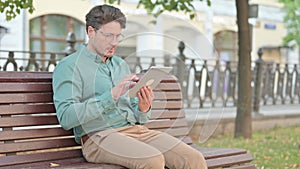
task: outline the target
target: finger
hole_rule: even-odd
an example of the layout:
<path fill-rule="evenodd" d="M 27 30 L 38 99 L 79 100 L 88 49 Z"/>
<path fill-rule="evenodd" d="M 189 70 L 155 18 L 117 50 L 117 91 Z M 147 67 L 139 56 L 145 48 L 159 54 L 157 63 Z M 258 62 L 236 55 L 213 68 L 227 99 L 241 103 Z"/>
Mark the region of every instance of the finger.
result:
<path fill-rule="evenodd" d="M 143 102 L 144 100 L 142 96 L 140 90 L 137 94 L 138 98 L 139 98 L 139 102 Z"/>
<path fill-rule="evenodd" d="M 153 99 L 153 94 L 152 90 L 150 86 L 147 86 L 144 88 L 146 99 L 147 97 L 147 101 L 151 102 Z"/>
<path fill-rule="evenodd" d="M 129 85 L 130 87 L 131 83 L 135 84 L 138 79 L 139 78 L 135 75 L 127 75 L 118 83 L 123 86 L 124 85 Z"/>
<path fill-rule="evenodd" d="M 128 80 L 133 81 L 138 81 L 140 79 L 134 74 L 130 74 L 132 75 L 127 75 L 128 79 Z"/>
<path fill-rule="evenodd" d="M 142 87 L 140 90 L 141 95 L 144 101 L 145 100 L 147 99 L 146 90 L 145 92 L 145 87 Z"/>
<path fill-rule="evenodd" d="M 143 87 L 142 90 L 142 94 L 145 101 L 149 102 L 149 92 L 147 88 L 148 87 Z"/>
<path fill-rule="evenodd" d="M 153 97 L 154 99 L 154 94 L 151 86 L 147 86 L 147 88 L 152 99 Z"/>
<path fill-rule="evenodd" d="M 129 85 L 129 89 L 133 88 L 136 84 L 136 82 L 132 82 L 132 80 Z"/>
<path fill-rule="evenodd" d="M 137 76 L 133 74 L 129 74 L 131 75 L 127 75 L 120 81 L 123 82 L 127 82 L 132 81 L 132 80 L 137 78 Z"/>
<path fill-rule="evenodd" d="M 122 80 L 121 85 L 127 85 L 129 89 L 130 89 L 135 86 L 136 82 L 140 79 L 135 75 L 128 75 L 123 79 Z"/>
<path fill-rule="evenodd" d="M 151 105 L 152 102 L 154 97 L 153 98 L 153 93 L 151 89 L 151 88 L 146 87 L 144 88 L 145 94 L 144 98 L 147 103 L 147 104 Z"/>
<path fill-rule="evenodd" d="M 139 80 L 139 76 L 138 78 L 136 75 L 132 77 L 131 80 L 131 81 L 136 82 L 140 81 Z"/>

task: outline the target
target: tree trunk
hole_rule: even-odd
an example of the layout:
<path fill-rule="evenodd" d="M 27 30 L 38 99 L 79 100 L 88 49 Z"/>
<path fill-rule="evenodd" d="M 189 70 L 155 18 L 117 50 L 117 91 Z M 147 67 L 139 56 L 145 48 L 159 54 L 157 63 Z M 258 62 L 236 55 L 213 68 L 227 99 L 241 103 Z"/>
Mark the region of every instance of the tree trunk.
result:
<path fill-rule="evenodd" d="M 298 64 L 300 64 L 300 44 L 298 44 Z"/>
<path fill-rule="evenodd" d="M 252 116 L 251 95 L 251 58 L 250 51 L 251 53 L 250 44 L 250 33 L 248 19 L 248 0 L 236 0 L 237 17 L 238 29 L 238 35 L 239 39 L 238 46 L 239 46 L 238 53 L 239 58 L 238 63 L 238 94 L 237 111 L 237 115 L 235 121 L 235 137 L 251 138 L 252 134 L 252 119 L 251 114 Z"/>

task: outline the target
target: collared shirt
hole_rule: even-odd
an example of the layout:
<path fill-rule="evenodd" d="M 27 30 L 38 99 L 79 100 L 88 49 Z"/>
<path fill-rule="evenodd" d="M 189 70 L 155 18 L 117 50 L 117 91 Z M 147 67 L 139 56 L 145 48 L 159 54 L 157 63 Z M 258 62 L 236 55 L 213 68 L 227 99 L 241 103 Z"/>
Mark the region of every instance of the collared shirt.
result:
<path fill-rule="evenodd" d="M 122 96 L 116 101 L 111 97 L 111 89 L 123 79 L 127 75 L 131 73 L 127 64 L 124 60 L 117 56 L 107 59 L 106 63 L 103 62 L 100 56 L 88 50 L 83 44 L 78 51 L 63 59 L 56 67 L 53 73 L 53 80 L 54 102 L 58 119 L 60 124 L 64 129 L 69 130 L 73 128 L 76 142 L 80 144 L 80 138 L 84 135 L 93 131 L 103 130 L 131 125 L 138 123 L 144 124 L 149 118 L 150 114 L 149 112 L 145 113 L 139 111 L 138 104 L 138 98 L 129 98 L 126 94 Z"/>

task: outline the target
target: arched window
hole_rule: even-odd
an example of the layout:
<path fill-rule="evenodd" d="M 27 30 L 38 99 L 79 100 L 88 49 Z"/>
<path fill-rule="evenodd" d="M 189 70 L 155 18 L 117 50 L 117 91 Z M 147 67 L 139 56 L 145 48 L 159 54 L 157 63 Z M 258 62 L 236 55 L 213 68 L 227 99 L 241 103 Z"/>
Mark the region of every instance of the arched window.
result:
<path fill-rule="evenodd" d="M 85 32 L 85 25 L 78 20 L 71 17 L 62 15 L 51 14 L 49 15 L 44 15 L 30 20 L 30 51 L 38 51 L 57 52 L 61 52 L 65 49 L 66 45 L 66 39 L 69 31 L 75 33 L 76 41 L 75 50 L 81 43 L 85 42 L 86 33 Z"/>
<path fill-rule="evenodd" d="M 229 61 L 229 60 L 233 61 L 237 61 L 238 57 L 238 42 L 237 33 L 232 31 L 220 31 L 214 35 L 214 46 L 218 54 L 219 59 L 225 61 Z"/>

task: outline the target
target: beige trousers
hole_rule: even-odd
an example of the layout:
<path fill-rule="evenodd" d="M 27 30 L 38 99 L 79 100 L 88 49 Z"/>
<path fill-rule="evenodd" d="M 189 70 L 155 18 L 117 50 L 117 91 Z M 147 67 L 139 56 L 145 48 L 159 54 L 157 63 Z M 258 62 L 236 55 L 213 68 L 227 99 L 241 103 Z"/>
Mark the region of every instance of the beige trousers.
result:
<path fill-rule="evenodd" d="M 82 146 L 83 155 L 88 162 L 117 164 L 132 169 L 162 169 L 166 166 L 171 169 L 206 169 L 207 167 L 205 160 L 201 153 L 182 142 L 178 139 L 165 133 L 153 130 L 149 130 L 146 126 L 139 125 L 129 126 L 120 128 L 102 131 L 91 136 Z"/>

